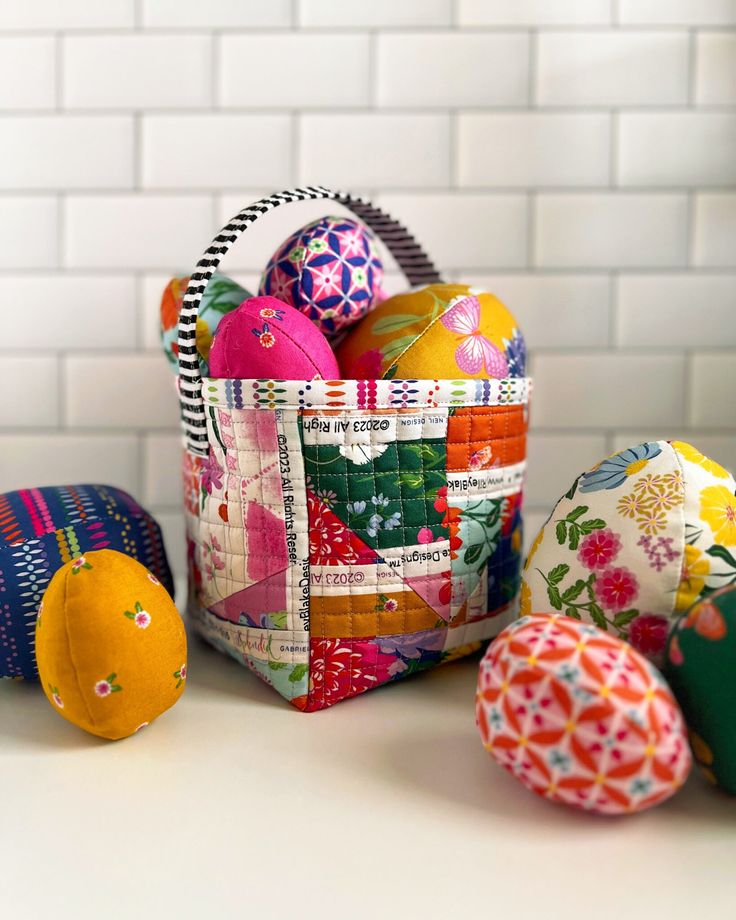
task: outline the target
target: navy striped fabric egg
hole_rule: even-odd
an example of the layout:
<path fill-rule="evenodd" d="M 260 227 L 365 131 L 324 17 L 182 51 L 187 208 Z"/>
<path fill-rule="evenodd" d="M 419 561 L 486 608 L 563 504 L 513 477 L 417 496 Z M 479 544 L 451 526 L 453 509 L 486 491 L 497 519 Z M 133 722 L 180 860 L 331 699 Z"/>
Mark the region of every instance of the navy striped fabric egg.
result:
<path fill-rule="evenodd" d="M 83 558 L 85 552 L 107 548 L 117 550 L 137 560 L 154 574 L 173 598 L 174 586 L 159 525 L 130 495 L 120 489 L 103 485 L 73 485 L 25 489 L 0 495 L 0 678 L 36 679 L 35 628 L 38 609 L 46 588 L 55 572 L 65 563 Z"/>

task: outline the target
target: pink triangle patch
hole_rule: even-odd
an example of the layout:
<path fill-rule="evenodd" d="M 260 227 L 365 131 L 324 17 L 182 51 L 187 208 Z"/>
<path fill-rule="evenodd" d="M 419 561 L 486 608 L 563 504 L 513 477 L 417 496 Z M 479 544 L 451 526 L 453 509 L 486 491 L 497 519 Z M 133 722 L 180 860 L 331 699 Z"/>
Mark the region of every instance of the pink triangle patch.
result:
<path fill-rule="evenodd" d="M 272 628 L 274 623 L 266 621 L 265 617 L 270 614 L 284 613 L 286 609 L 286 577 L 287 571 L 285 567 L 282 571 L 274 573 L 257 583 L 243 589 L 212 605 L 209 609 L 218 616 L 235 623 L 242 622 L 260 628 Z"/>
<path fill-rule="evenodd" d="M 405 577 L 404 581 L 431 609 L 435 611 L 442 620 L 449 622 L 451 618 L 451 605 L 450 572 L 412 577 Z"/>
<path fill-rule="evenodd" d="M 288 565 L 285 522 L 266 507 L 258 502 L 251 500 L 245 504 L 244 522 L 248 540 L 248 547 L 254 546 L 255 551 L 248 551 L 247 568 L 248 576 L 251 580 L 259 582 L 271 575 L 281 571 Z"/>

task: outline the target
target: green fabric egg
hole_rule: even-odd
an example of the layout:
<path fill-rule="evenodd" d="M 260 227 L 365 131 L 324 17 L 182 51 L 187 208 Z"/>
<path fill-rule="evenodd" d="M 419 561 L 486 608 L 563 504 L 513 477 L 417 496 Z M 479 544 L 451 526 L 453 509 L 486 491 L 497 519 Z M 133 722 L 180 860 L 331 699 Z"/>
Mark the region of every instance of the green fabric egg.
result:
<path fill-rule="evenodd" d="M 709 780 L 731 794 L 736 795 L 736 586 L 731 586 L 711 594 L 694 605 L 676 621 L 669 636 L 664 672 L 685 716 L 694 757 Z"/>
<path fill-rule="evenodd" d="M 203 376 L 209 376 L 209 353 L 212 341 L 221 319 L 253 295 L 233 280 L 219 272 L 215 272 L 205 290 L 200 305 L 196 325 L 196 341 L 201 372 Z M 162 344 L 165 354 L 174 372 L 178 374 L 178 323 L 183 301 L 189 282 L 189 276 L 170 279 L 162 294 L 160 309 L 160 329 Z"/>

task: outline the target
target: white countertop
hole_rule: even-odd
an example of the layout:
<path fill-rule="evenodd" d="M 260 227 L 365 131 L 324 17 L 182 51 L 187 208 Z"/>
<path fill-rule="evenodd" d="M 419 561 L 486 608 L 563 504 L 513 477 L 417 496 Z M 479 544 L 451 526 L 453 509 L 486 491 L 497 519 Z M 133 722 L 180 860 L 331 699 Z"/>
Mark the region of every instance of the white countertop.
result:
<path fill-rule="evenodd" d="M 649 813 L 620 819 L 595 818 L 538 800 L 493 763 L 482 747 L 475 727 L 473 702 L 477 659 L 456 663 L 314 714 L 301 714 L 238 664 L 192 638 L 188 689 L 179 704 L 143 733 L 119 743 L 99 741 L 56 716 L 37 685 L 0 681 L 0 915 L 10 920 L 44 918 L 291 918 L 295 920 L 487 916 L 498 920 L 606 918 L 733 918 L 736 914 L 736 800 L 713 791 L 695 774 L 680 795 Z"/>

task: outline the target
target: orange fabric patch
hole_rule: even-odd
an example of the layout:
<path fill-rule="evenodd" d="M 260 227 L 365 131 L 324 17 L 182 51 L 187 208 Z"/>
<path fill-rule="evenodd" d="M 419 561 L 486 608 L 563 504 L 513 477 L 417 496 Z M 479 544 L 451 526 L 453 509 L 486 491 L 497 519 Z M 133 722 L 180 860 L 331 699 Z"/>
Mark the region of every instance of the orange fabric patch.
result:
<path fill-rule="evenodd" d="M 344 638 L 406 634 L 434 628 L 443 628 L 448 626 L 429 605 L 412 590 L 405 590 L 384 595 L 366 594 L 311 596 L 310 636 L 314 638 Z"/>
<path fill-rule="evenodd" d="M 483 406 L 457 409 L 448 419 L 447 450 L 447 472 L 463 472 L 468 470 L 489 468 L 494 465 L 507 466 L 523 461 L 526 455 L 526 442 L 527 420 L 523 406 Z"/>

